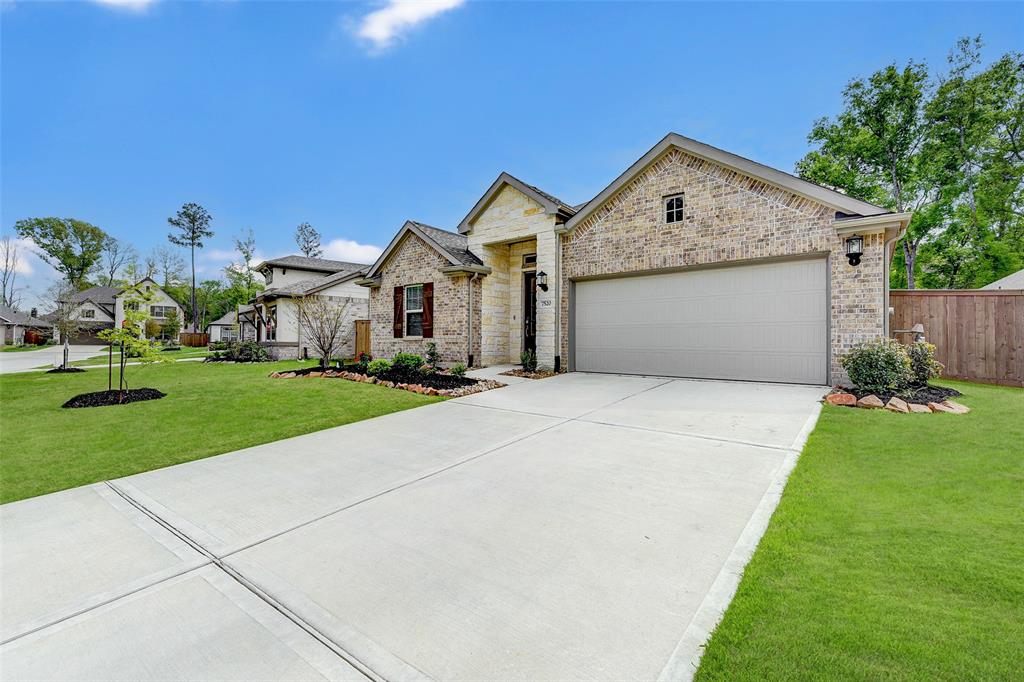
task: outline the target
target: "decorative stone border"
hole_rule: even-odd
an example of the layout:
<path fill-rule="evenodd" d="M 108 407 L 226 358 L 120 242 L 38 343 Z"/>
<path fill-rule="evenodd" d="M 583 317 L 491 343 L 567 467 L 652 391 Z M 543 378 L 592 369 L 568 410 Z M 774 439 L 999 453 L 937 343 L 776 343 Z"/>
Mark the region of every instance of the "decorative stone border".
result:
<path fill-rule="evenodd" d="M 300 374 L 293 371 L 279 372 L 274 372 L 269 375 L 270 378 L 294 378 L 298 377 L 315 378 L 339 378 L 362 383 L 376 384 L 388 388 L 393 388 L 431 396 L 458 397 L 503 387 L 507 385 L 495 380 L 478 380 L 475 384 L 452 389 L 438 389 L 417 384 L 399 383 L 385 380 L 381 381 L 375 377 L 341 370 L 328 369 L 324 371 L 316 371 Z"/>
<path fill-rule="evenodd" d="M 971 411 L 969 407 L 948 399 L 940 402 L 930 402 L 926 404 L 910 403 L 894 396 L 885 404 L 874 394 L 863 397 L 859 400 L 852 394 L 840 391 L 832 393 L 825 397 L 825 402 L 831 405 L 841 406 L 856 407 L 867 409 L 883 409 L 896 413 L 938 413 L 965 414 Z"/>

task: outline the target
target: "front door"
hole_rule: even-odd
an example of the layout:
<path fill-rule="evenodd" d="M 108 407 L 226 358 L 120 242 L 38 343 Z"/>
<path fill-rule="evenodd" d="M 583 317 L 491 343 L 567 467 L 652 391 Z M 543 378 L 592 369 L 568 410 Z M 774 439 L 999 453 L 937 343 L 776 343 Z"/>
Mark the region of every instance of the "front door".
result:
<path fill-rule="evenodd" d="M 527 350 L 536 351 L 536 273 L 532 271 L 523 272 L 524 291 L 523 296 L 524 305 L 523 318 L 523 350 Z"/>

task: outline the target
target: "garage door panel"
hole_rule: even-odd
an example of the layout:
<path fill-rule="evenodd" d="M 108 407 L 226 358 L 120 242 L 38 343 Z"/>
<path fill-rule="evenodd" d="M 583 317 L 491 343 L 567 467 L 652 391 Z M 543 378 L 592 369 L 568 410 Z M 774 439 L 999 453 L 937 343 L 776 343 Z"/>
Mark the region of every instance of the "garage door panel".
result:
<path fill-rule="evenodd" d="M 825 383 L 827 379 L 827 331 L 826 270 L 824 260 L 745 265 L 737 267 L 582 282 L 576 285 L 575 314 L 575 360 L 576 370 L 804 383 Z"/>

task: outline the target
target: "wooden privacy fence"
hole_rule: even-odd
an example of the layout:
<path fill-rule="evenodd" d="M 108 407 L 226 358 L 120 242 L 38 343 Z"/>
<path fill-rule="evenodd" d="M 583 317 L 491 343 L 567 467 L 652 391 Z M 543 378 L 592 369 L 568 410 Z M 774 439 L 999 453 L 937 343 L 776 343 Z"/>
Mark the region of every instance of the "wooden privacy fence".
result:
<path fill-rule="evenodd" d="M 894 290 L 889 293 L 893 313 L 890 328 L 902 341 L 912 341 L 912 335 L 896 334 L 894 330 L 908 330 L 920 322 L 924 327 L 926 340 L 936 346 L 936 359 L 945 366 L 944 377 L 1024 387 L 1024 290 Z"/>
<path fill-rule="evenodd" d="M 370 320 L 355 320 L 355 358 L 358 359 L 362 353 L 370 354 Z"/>
<path fill-rule="evenodd" d="M 180 345 L 191 347 L 200 347 L 208 345 L 209 339 L 209 335 L 204 333 L 192 332 L 181 332 L 179 339 Z"/>

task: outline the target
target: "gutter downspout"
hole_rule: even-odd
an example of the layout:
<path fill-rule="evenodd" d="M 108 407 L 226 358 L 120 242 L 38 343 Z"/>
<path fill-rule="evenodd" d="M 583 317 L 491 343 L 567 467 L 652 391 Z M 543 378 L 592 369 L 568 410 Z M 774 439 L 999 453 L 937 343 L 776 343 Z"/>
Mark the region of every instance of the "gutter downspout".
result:
<path fill-rule="evenodd" d="M 909 218 L 905 225 L 901 222 L 900 226 L 893 237 L 884 240 L 883 247 L 884 268 L 883 269 L 883 300 L 884 304 L 883 323 L 883 336 L 888 339 L 890 335 L 890 320 L 893 308 L 890 305 L 890 279 L 891 259 L 894 254 L 895 248 L 895 242 L 904 236 L 909 226 Z"/>

